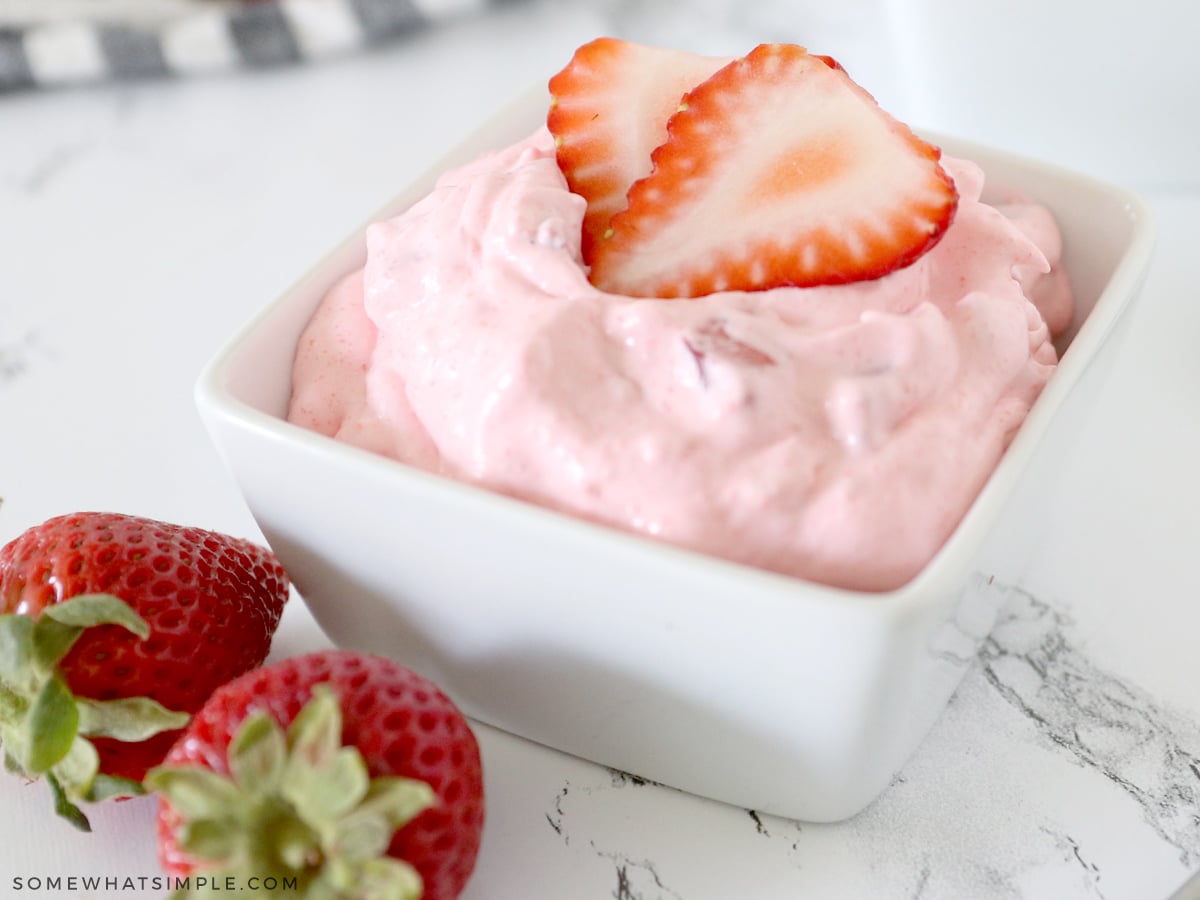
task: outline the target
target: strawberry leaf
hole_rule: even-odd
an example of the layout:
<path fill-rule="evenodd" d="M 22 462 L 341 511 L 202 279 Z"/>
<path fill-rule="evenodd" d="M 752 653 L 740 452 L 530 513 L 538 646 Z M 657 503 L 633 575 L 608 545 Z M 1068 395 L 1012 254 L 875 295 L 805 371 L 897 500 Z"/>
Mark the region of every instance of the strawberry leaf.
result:
<path fill-rule="evenodd" d="M 95 776 L 89 789 L 84 798 L 90 802 L 99 802 L 110 798 L 139 796 L 146 793 L 145 789 L 140 782 L 125 778 L 100 773 Z"/>
<path fill-rule="evenodd" d="M 398 776 L 377 777 L 373 780 L 367 797 L 359 809 L 365 811 L 382 815 L 394 830 L 406 824 L 426 809 L 436 805 L 436 796 L 432 788 L 425 782 L 415 779 Z"/>
<path fill-rule="evenodd" d="M 271 838 L 276 848 L 279 859 L 293 871 L 303 871 L 319 864 L 323 856 L 321 835 L 306 823 L 298 818 L 285 816 L 275 823 L 271 831 Z"/>
<path fill-rule="evenodd" d="M 32 652 L 31 662 L 38 674 L 44 677 L 50 675 L 58 664 L 76 642 L 85 629 L 75 626 L 67 625 L 46 616 L 42 616 L 34 622 L 31 634 Z"/>
<path fill-rule="evenodd" d="M 289 727 L 287 735 L 291 759 L 297 762 L 305 762 L 314 768 L 320 768 L 330 760 L 341 747 L 342 715 L 335 696 L 327 684 L 318 684 L 313 687 L 311 698 L 300 711 Z"/>
<path fill-rule="evenodd" d="M 70 800 L 82 800 L 91 789 L 99 767 L 99 758 L 95 747 L 87 739 L 77 736 L 72 742 L 68 752 L 50 771 Z"/>
<path fill-rule="evenodd" d="M 56 677 L 47 680 L 33 701 L 27 713 L 27 732 L 29 740 L 26 758 L 27 770 L 36 774 L 44 773 L 64 759 L 76 738 L 79 714 L 74 698 L 62 680 Z"/>
<path fill-rule="evenodd" d="M 63 789 L 53 774 L 47 774 L 47 781 L 51 788 L 56 812 L 59 816 L 65 819 L 80 831 L 90 832 L 91 828 L 88 820 L 81 810 L 68 799 Z"/>
<path fill-rule="evenodd" d="M 237 850 L 237 834 L 224 823 L 216 820 L 204 819 L 186 825 L 181 834 L 181 846 L 185 846 L 188 853 L 202 859 L 215 860 L 227 859 Z"/>
<path fill-rule="evenodd" d="M 122 627 L 143 639 L 149 636 L 150 630 L 148 623 L 120 598 L 110 594 L 83 594 L 45 608 L 41 614 L 65 625 L 77 627 L 82 629 L 98 625 L 111 624 Z"/>
<path fill-rule="evenodd" d="M 343 748 L 325 765 L 317 770 L 301 766 L 292 767 L 291 777 L 282 788 L 283 795 L 290 801 L 298 813 L 317 827 L 322 828 L 354 809 L 366 795 L 370 782 L 369 774 L 361 755 L 355 748 Z"/>
<path fill-rule="evenodd" d="M 338 821 L 333 840 L 339 856 L 362 859 L 383 855 L 389 846 L 392 834 L 436 802 L 436 795 L 428 784 L 419 780 L 393 776 L 382 776 L 372 780 L 367 796 L 358 807 Z"/>
<path fill-rule="evenodd" d="M 322 827 L 349 812 L 367 795 L 370 779 L 365 762 L 356 748 L 341 746 L 342 716 L 336 698 L 327 684 L 314 686 L 311 699 L 293 721 L 288 732 L 289 753 L 286 772 L 281 791 L 302 817 L 317 827 Z"/>
<path fill-rule="evenodd" d="M 0 615 L 0 685 L 7 685 L 11 690 L 20 691 L 27 688 L 30 683 L 30 652 L 32 645 L 33 620 L 26 616 L 13 614 Z"/>
<path fill-rule="evenodd" d="M 89 792 L 96 776 L 99 762 L 98 755 L 93 745 L 84 738 L 75 737 L 67 754 L 51 769 L 44 774 L 51 789 L 56 813 L 80 830 L 91 831 L 90 823 L 74 801 L 82 798 Z"/>
<path fill-rule="evenodd" d="M 357 813 L 336 823 L 331 839 L 331 845 L 336 858 L 363 859 L 383 855 L 388 848 L 395 830 L 380 814 Z"/>
<path fill-rule="evenodd" d="M 128 742 L 139 742 L 162 732 L 184 728 L 191 717 L 186 713 L 171 711 L 149 697 L 134 697 L 103 701 L 99 701 L 80 698 L 76 700 L 79 716 L 78 731 L 91 737 L 106 737 Z"/>
<path fill-rule="evenodd" d="M 51 774 L 56 808 L 78 827 L 87 820 L 73 805 L 78 800 L 101 800 L 114 796 L 128 796 L 144 792 L 139 783 L 98 775 L 99 756 L 87 737 L 102 737 L 137 743 L 159 733 L 184 727 L 190 717 L 184 713 L 172 712 L 150 698 L 140 697 L 103 701 L 74 697 L 57 667 L 86 628 L 115 625 L 143 638 L 149 635 L 149 625 L 122 600 L 107 594 L 81 595 L 44 609 L 38 618 L 13 614 L 0 615 L 0 741 L 4 746 L 6 767 L 29 779 Z"/>
<path fill-rule="evenodd" d="M 147 789 L 161 793 L 184 818 L 193 820 L 206 819 L 221 819 L 233 814 L 244 805 L 238 787 L 230 778 L 196 766 L 182 767 L 157 767 L 149 772 L 144 782 Z"/>
<path fill-rule="evenodd" d="M 23 705 L 18 696 L 0 682 L 0 722 L 7 722 L 14 721 L 19 718 L 23 711 Z"/>
<path fill-rule="evenodd" d="M 329 867 L 329 881 L 338 892 L 337 896 L 358 898 L 358 900 L 419 900 L 423 892 L 422 879 L 413 867 L 403 861 L 389 858 L 376 858 L 355 861 L 339 860 Z"/>
<path fill-rule="evenodd" d="M 255 713 L 244 721 L 228 747 L 227 756 L 231 774 L 238 787 L 246 791 L 266 794 L 274 790 L 282 776 L 287 755 L 286 739 L 278 724 L 266 713 Z"/>

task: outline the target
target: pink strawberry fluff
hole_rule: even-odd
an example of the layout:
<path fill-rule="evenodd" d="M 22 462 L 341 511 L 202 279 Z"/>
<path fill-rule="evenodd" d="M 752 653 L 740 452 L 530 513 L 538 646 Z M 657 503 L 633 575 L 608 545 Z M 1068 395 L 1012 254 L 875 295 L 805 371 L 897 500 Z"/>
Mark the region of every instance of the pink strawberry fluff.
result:
<path fill-rule="evenodd" d="M 342 279 L 327 295 L 299 340 L 289 421 L 412 466 L 698 552 L 820 583 L 856 590 L 885 591 L 906 584 L 934 557 L 981 489 L 1058 363 L 1052 340 L 1069 326 L 1074 309 L 1058 229 L 1048 210 L 1018 194 L 983 203 L 983 172 L 969 161 L 942 159 L 961 196 L 956 218 L 941 241 L 913 264 L 877 280 L 839 286 L 719 293 L 688 300 L 640 299 L 602 293 L 588 282 L 579 249 L 584 200 L 568 191 L 544 128 L 516 145 L 444 174 L 433 192 L 401 215 L 368 228 L 366 266 Z"/>

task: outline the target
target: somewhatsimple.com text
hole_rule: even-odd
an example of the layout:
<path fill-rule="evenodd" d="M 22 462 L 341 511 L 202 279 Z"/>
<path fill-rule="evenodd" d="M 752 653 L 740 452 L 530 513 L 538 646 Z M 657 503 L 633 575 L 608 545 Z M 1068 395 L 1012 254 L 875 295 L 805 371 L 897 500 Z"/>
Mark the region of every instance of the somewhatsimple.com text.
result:
<path fill-rule="evenodd" d="M 11 881 L 12 892 L 34 893 L 47 890 L 127 893 L 133 891 L 168 891 L 206 889 L 212 892 L 224 892 L 246 894 L 284 893 L 297 891 L 298 882 L 295 877 L 256 876 L 244 877 L 220 875 L 200 875 L 178 876 L 164 875 L 122 876 L 55 875 L 14 876 Z"/>

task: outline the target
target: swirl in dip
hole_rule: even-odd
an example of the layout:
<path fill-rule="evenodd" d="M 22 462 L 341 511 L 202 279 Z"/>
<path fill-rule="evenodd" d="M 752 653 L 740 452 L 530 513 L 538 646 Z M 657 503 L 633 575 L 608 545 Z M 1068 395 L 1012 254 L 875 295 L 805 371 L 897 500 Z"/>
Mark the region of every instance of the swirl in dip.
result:
<path fill-rule="evenodd" d="M 295 361 L 289 421 L 414 466 L 692 550 L 838 587 L 879 592 L 902 586 L 932 558 L 973 501 L 1058 362 L 1050 340 L 1068 326 L 1073 311 L 1057 227 L 1047 210 L 1020 196 L 995 206 L 980 202 L 983 174 L 972 162 L 942 159 L 961 196 L 955 220 L 939 243 L 911 265 L 873 281 L 826 287 L 719 293 L 678 301 L 606 295 L 589 284 L 578 246 L 585 201 L 569 192 L 544 128 L 523 142 L 443 175 L 433 192 L 402 215 L 368 228 L 366 267 L 344 278 L 326 297 L 301 338 Z"/>

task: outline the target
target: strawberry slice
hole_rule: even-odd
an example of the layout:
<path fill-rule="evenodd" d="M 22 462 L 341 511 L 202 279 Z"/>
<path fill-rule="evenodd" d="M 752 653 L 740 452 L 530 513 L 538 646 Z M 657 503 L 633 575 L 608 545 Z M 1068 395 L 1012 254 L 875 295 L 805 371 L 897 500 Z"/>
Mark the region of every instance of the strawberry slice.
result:
<path fill-rule="evenodd" d="M 717 291 L 836 284 L 877 278 L 912 263 L 938 241 L 952 220 L 958 202 L 955 186 L 940 164 L 940 152 L 880 109 L 870 95 L 851 80 L 840 66 L 793 45 L 761 45 L 746 57 L 729 64 L 686 95 L 668 125 L 668 139 L 653 152 L 653 172 L 630 188 L 627 209 L 612 217 L 609 234 L 594 248 L 590 277 L 594 285 L 608 292 L 651 297 L 693 297 Z"/>
<path fill-rule="evenodd" d="M 550 80 L 551 105 L 546 124 L 556 140 L 556 158 L 571 191 L 588 201 L 583 224 L 582 254 L 585 262 L 590 263 L 594 246 L 607 229 L 612 216 L 626 207 L 626 194 L 633 183 L 651 172 L 651 152 L 667 138 L 666 123 L 678 108 L 684 94 L 730 61 L 731 57 L 717 58 L 641 45 L 603 36 L 579 48 L 568 65 Z"/>

